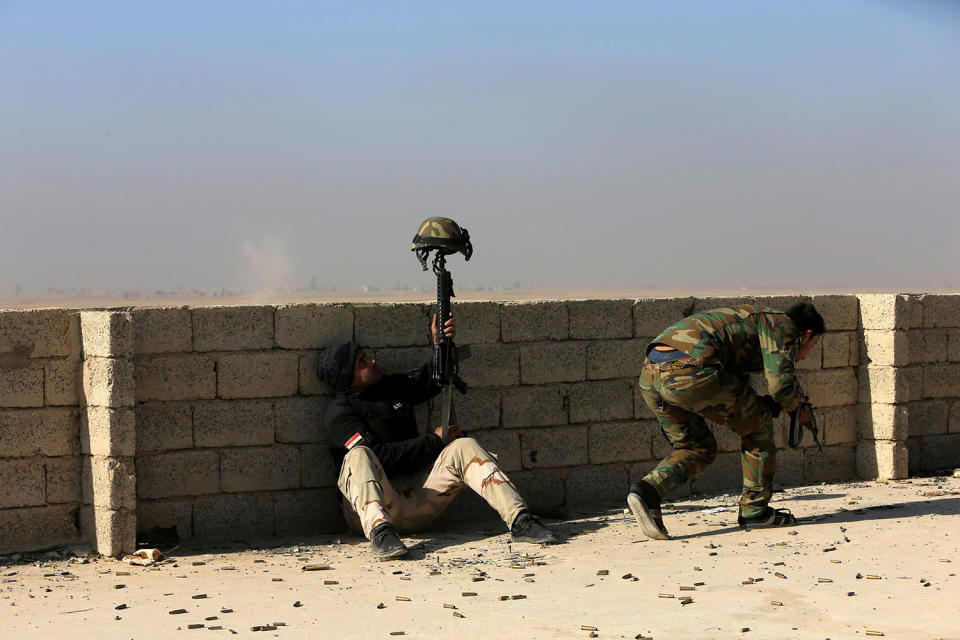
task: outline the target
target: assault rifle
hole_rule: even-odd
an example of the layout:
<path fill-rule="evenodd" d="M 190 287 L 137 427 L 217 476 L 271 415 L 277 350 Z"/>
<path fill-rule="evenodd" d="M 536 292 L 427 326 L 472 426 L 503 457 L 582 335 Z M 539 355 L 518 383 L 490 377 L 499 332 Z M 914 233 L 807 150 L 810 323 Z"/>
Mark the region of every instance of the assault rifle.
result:
<path fill-rule="evenodd" d="M 432 264 L 433 271 L 437 278 L 437 299 L 436 308 L 438 339 L 433 348 L 433 378 L 441 387 L 441 418 L 442 440 L 448 442 L 448 430 L 453 414 L 452 391 L 453 386 L 462 394 L 466 393 L 468 385 L 459 377 L 459 360 L 469 358 L 469 347 L 465 346 L 458 349 L 453 340 L 445 334 L 446 324 L 451 315 L 451 298 L 455 296 L 451 274 L 446 268 L 446 256 L 455 253 L 463 253 L 467 262 L 472 255 L 472 247 L 467 230 L 448 218 L 434 217 L 423 222 L 413 240 L 412 250 L 416 252 L 424 271 L 427 271 L 427 260 L 431 251 L 436 251 Z"/>
<path fill-rule="evenodd" d="M 790 412 L 790 423 L 788 435 L 788 443 L 789 447 L 795 449 L 801 445 L 805 429 L 811 431 L 816 445 L 821 453 L 823 449 L 823 443 L 819 435 L 819 430 L 813 407 L 808 395 L 802 389 L 797 380 L 797 390 L 801 400 L 796 410 Z M 808 409 L 810 418 L 809 422 L 800 422 L 800 414 L 804 408 Z"/>

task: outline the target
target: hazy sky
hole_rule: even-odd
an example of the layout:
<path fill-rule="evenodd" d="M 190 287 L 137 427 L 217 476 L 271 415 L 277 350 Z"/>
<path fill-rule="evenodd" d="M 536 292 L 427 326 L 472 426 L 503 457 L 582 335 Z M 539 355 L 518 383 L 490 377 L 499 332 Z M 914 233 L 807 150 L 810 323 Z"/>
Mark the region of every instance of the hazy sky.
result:
<path fill-rule="evenodd" d="M 960 287 L 960 3 L 947 0 L 664 2 L 402 2 L 86 1 L 0 0 L 0 290 L 84 287 L 92 290 L 212 287 L 342 286 L 432 283 L 409 250 L 409 242 L 424 217 L 451 216 L 471 232 L 476 252 L 470 263 L 451 262 L 458 284 L 523 283 L 546 286 L 848 288 L 869 287 L 920 290 Z"/>

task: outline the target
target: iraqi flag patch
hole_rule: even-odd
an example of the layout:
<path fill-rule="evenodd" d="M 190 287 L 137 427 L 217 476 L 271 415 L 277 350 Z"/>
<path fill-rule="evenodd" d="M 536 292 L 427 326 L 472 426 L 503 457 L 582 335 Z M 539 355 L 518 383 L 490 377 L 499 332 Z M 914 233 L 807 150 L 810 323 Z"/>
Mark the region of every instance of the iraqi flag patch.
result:
<path fill-rule="evenodd" d="M 346 449 L 349 450 L 358 444 L 361 443 L 363 439 L 361 435 L 357 432 L 351 437 L 346 441 Z"/>

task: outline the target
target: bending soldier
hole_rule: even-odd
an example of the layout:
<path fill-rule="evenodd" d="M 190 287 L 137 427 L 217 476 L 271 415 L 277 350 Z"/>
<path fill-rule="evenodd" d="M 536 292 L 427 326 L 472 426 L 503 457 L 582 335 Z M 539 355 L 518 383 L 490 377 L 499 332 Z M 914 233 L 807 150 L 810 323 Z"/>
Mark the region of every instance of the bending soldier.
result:
<path fill-rule="evenodd" d="M 375 360 L 354 342 L 321 351 L 318 366 L 319 375 L 338 393 L 324 416 L 324 425 L 334 458 L 341 466 L 338 485 L 344 499 L 340 502 L 348 524 L 369 538 L 374 555 L 381 560 L 402 556 L 408 552 L 397 531 L 420 531 L 429 526 L 464 488 L 469 486 L 492 506 L 509 527 L 514 541 L 553 544 L 557 539 L 529 511 L 526 504 L 495 459 L 474 439 L 463 435 L 457 426 L 449 426 L 447 443 L 442 440 L 442 427 L 419 434 L 413 408 L 441 392 L 426 366 L 407 374 L 382 375 Z M 452 317 L 446 324 L 445 335 L 453 339 L 455 327 Z M 431 328 L 435 344 L 438 339 L 436 315 Z"/>
<path fill-rule="evenodd" d="M 795 364 L 806 357 L 825 330 L 824 320 L 811 303 L 798 303 L 784 313 L 752 304 L 711 310 L 689 316 L 667 328 L 649 344 L 639 380 L 641 396 L 660 422 L 663 433 L 675 449 L 641 480 L 632 484 L 626 501 L 648 538 L 669 539 L 661 514 L 661 499 L 679 486 L 700 474 L 716 458 L 717 444 L 704 419 L 729 428 L 740 436 L 743 486 L 737 523 L 743 528 L 784 527 L 797 521 L 788 510 L 769 508 L 775 469 L 775 451 L 773 420 L 782 410 L 796 411 L 800 401 L 795 376 Z M 764 371 L 770 395 L 760 396 L 748 385 L 748 372 Z M 800 415 L 802 423 L 810 416 Z"/>

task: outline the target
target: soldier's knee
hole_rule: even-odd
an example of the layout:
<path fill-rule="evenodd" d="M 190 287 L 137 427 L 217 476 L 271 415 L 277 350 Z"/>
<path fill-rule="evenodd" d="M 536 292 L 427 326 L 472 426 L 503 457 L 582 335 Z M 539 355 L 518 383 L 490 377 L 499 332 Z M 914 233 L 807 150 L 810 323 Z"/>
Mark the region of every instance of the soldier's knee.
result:
<path fill-rule="evenodd" d="M 717 457 L 718 448 L 716 440 L 711 438 L 710 440 L 702 441 L 699 445 L 697 450 L 699 455 L 705 464 L 711 464 Z"/>
<path fill-rule="evenodd" d="M 448 446 L 452 452 L 473 452 L 478 450 L 482 450 L 482 447 L 478 441 L 471 437 L 464 436 L 452 441 Z"/>

